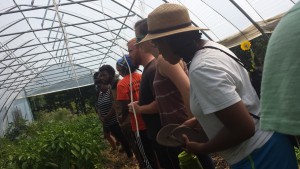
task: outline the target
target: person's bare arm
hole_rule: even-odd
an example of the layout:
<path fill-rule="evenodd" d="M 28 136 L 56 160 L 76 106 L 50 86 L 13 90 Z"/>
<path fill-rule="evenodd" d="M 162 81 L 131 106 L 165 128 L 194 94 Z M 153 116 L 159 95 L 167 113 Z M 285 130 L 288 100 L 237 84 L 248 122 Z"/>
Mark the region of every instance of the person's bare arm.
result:
<path fill-rule="evenodd" d="M 133 113 L 133 105 L 134 107 L 134 108 L 136 112 L 136 113 L 147 114 L 157 114 L 159 112 L 157 102 L 156 100 L 154 101 L 149 104 L 140 106 L 138 101 L 133 102 L 129 104 L 128 105 L 129 111 L 132 111 Z"/>
<path fill-rule="evenodd" d="M 221 151 L 237 145 L 250 138 L 255 134 L 255 126 L 253 120 L 243 102 L 239 100 L 239 102 L 228 107 L 215 113 L 216 115 L 224 125 L 224 126 L 218 133 L 214 138 L 205 143 L 190 142 L 186 136 L 183 136 L 186 144 L 185 147 L 188 152 L 199 153 L 209 153 Z"/>
<path fill-rule="evenodd" d="M 97 108 L 96 107 L 97 113 L 97 114 L 101 122 L 104 122 L 104 120 L 101 115 L 100 110 Z"/>
<path fill-rule="evenodd" d="M 158 66 L 157 67 L 162 76 L 169 78 L 177 88 L 179 91 L 181 95 L 189 117 L 193 117 L 193 116 L 190 109 L 190 104 L 189 99 L 190 93 L 189 95 L 190 89 L 190 84 L 189 79 L 186 73 L 185 73 L 182 65 L 179 65 L 183 63 L 182 62 L 176 63 L 178 64 L 173 65 L 169 63 L 161 57 L 159 57 L 157 61 Z"/>
<path fill-rule="evenodd" d="M 121 110 L 122 108 L 121 113 L 121 117 L 120 121 L 121 119 L 120 123 L 122 123 L 125 119 L 126 121 L 126 119 L 129 114 L 129 110 L 127 104 L 128 106 L 129 101 L 127 100 L 120 100 Z"/>

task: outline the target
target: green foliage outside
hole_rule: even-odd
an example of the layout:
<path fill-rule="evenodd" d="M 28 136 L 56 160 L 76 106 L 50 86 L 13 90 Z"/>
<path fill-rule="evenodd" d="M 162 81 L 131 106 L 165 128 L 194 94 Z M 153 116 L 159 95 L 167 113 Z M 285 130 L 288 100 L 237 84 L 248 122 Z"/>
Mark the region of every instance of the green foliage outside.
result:
<path fill-rule="evenodd" d="M 83 87 L 79 89 L 78 88 L 47 94 L 28 98 L 30 105 L 31 108 L 33 113 L 34 119 L 38 119 L 40 115 L 40 111 L 43 114 L 49 112 L 58 110 L 60 108 L 65 108 L 69 110 L 72 114 L 86 114 L 90 112 L 94 112 L 94 107 L 96 96 L 95 92 L 96 93 L 94 85 Z"/>
<path fill-rule="evenodd" d="M 20 110 L 16 108 L 12 113 L 13 121 L 15 122 L 9 123 L 9 125 L 7 131 L 5 135 L 5 137 L 12 141 L 18 139 L 19 136 L 27 130 L 26 120 L 22 117 L 22 114 Z"/>
<path fill-rule="evenodd" d="M 295 151 L 298 162 L 299 165 L 300 163 L 300 149 L 295 147 Z"/>
<path fill-rule="evenodd" d="M 34 122 L 25 129 L 20 132 L 16 139 L 12 140 L 7 137 L 3 138 L 0 138 L 0 168 L 11 169 L 21 168 L 24 169 L 53 169 L 57 168 L 68 169 L 80 169 L 103 168 L 101 164 L 105 163 L 105 157 L 102 157 L 100 152 L 107 147 L 106 145 L 100 137 L 102 130 L 98 119 L 96 115 L 92 114 L 76 116 L 73 115 L 65 109 L 59 109 L 58 111 L 47 114 L 39 119 L 39 121 Z"/>

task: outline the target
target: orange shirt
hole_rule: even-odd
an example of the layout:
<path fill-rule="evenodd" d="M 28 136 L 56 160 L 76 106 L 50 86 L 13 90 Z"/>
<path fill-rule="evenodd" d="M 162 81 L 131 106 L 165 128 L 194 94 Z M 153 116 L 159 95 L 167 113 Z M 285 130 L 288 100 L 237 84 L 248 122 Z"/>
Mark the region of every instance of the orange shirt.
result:
<path fill-rule="evenodd" d="M 120 101 L 125 100 L 129 100 L 130 102 L 130 75 L 126 75 L 123 79 L 118 82 L 117 89 L 117 100 Z M 138 101 L 139 99 L 139 87 L 141 78 L 141 74 L 137 73 L 133 72 L 135 73 L 132 73 L 132 89 L 133 101 Z M 142 130 L 146 129 L 146 126 L 142 118 L 141 114 L 136 114 L 138 125 L 139 130 Z M 137 129 L 135 119 L 133 112 L 129 112 L 131 125 L 133 131 L 137 131 Z"/>

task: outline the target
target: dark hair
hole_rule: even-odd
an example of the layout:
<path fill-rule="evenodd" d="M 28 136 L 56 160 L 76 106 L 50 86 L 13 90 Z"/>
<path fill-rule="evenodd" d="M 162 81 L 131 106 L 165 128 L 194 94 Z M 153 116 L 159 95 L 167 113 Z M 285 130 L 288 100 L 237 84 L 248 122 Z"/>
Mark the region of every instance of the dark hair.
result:
<path fill-rule="evenodd" d="M 189 31 L 187 32 L 186 32 L 175 34 L 168 36 L 165 37 L 171 48 L 173 49 L 174 53 L 179 55 L 179 56 L 183 58 L 183 59 L 186 63 L 190 62 L 196 51 L 198 51 L 198 43 L 201 39 L 202 33 L 201 33 L 198 31 Z"/>
<path fill-rule="evenodd" d="M 147 18 L 145 19 L 140 20 L 137 22 L 136 23 L 134 27 L 136 31 L 137 30 L 139 34 L 140 35 L 136 35 L 136 41 L 137 43 L 141 41 L 148 33 L 148 29 Z M 144 52 L 149 53 L 150 53 L 154 56 L 158 56 L 159 54 L 158 48 L 154 47 L 153 46 L 153 45 L 150 46 L 148 45 L 142 47 L 144 51 Z M 140 46 L 139 44 L 135 45 L 139 48 Z"/>
<path fill-rule="evenodd" d="M 96 79 L 98 77 L 99 73 L 100 72 L 96 72 L 93 74 L 93 78 Z"/>
<path fill-rule="evenodd" d="M 115 71 L 113 67 L 109 65 L 103 65 L 99 68 L 99 72 L 104 72 L 104 71 L 108 72 L 108 74 L 112 77 L 116 76 L 115 75 Z"/>
<path fill-rule="evenodd" d="M 121 71 L 124 75 L 128 75 L 130 72 L 129 73 L 129 69 L 127 65 L 128 64 L 122 65 L 121 65 L 117 63 L 118 67 L 119 65 L 120 73 Z M 134 72 L 139 68 L 136 66 L 130 66 L 130 70 L 132 74 Z"/>
<path fill-rule="evenodd" d="M 137 41 L 138 42 L 142 40 L 148 33 L 148 31 L 147 18 L 140 20 L 137 22 L 136 22 L 134 26 L 135 30 L 138 30 L 140 34 L 139 37 L 136 37 Z"/>
<path fill-rule="evenodd" d="M 100 82 L 100 80 L 98 78 L 99 72 L 95 72 L 93 75 L 94 84 L 97 86 Z"/>

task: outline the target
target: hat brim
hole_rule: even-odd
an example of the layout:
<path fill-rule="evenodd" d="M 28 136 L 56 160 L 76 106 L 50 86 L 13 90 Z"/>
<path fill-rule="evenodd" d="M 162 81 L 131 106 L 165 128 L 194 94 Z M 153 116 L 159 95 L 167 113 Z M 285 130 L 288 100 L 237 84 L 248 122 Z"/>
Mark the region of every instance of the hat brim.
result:
<path fill-rule="evenodd" d="M 186 27 L 170 31 L 161 33 L 151 34 L 148 33 L 145 38 L 144 38 L 138 43 L 136 44 L 139 44 L 147 41 L 152 40 L 163 37 L 175 34 L 191 31 L 200 30 L 209 30 L 207 29 L 201 28 L 193 26 L 189 26 L 187 27 Z"/>
<path fill-rule="evenodd" d="M 177 147 L 182 145 L 184 143 L 177 141 L 179 140 L 174 139 L 174 138 L 171 134 L 173 130 L 179 126 L 179 124 L 171 124 L 164 126 L 158 133 L 156 137 L 156 141 L 161 145 L 169 147 Z"/>
<path fill-rule="evenodd" d="M 184 142 L 184 140 L 182 136 L 184 134 L 188 137 L 189 141 L 197 142 L 201 142 L 201 143 L 209 141 L 204 131 L 198 128 L 196 128 L 196 129 L 185 126 L 181 126 L 179 127 L 178 127 L 173 130 L 172 131 L 172 135 L 180 142 Z"/>
<path fill-rule="evenodd" d="M 161 129 L 160 130 L 157 135 L 156 140 L 159 144 L 169 147 L 174 147 L 183 146 L 185 143 L 185 141 L 182 136 L 184 134 L 188 137 L 190 141 L 197 142 L 201 142 L 201 143 L 209 141 L 205 133 L 202 128 L 191 128 L 186 126 L 182 126 L 178 124 L 170 124 L 165 126 Z"/>

